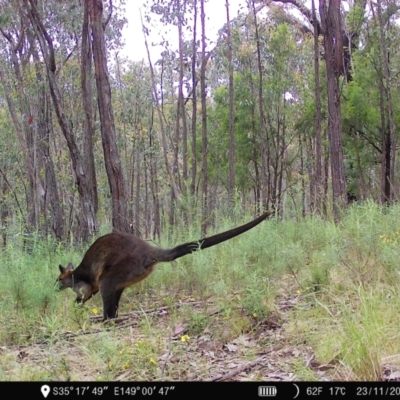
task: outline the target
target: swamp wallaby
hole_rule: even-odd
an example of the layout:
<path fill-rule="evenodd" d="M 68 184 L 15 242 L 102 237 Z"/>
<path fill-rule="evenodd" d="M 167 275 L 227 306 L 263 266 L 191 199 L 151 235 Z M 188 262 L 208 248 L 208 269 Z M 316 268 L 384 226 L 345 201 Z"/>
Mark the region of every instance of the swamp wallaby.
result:
<path fill-rule="evenodd" d="M 225 232 L 217 234 L 208 238 L 201 239 L 197 242 L 190 242 L 179 245 L 171 249 L 165 249 L 154 247 L 145 241 L 131 234 L 123 233 L 110 233 L 99 238 L 90 246 L 76 270 L 71 263 L 66 268 L 59 264 L 60 274 L 57 281 L 58 289 L 72 288 L 77 294 L 76 302 L 84 303 L 99 291 L 101 295 L 103 304 L 103 321 L 116 317 L 120 298 L 124 289 L 144 279 L 151 273 L 158 262 L 166 262 L 171 261 L 200 249 L 205 249 L 230 239 L 247 231 L 254 227 L 275 212 L 270 210 L 249 223 Z"/>

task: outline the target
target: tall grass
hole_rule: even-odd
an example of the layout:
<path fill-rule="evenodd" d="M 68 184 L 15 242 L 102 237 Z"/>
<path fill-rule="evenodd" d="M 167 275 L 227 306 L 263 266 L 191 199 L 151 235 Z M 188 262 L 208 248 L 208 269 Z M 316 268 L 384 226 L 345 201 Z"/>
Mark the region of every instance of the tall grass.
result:
<path fill-rule="evenodd" d="M 400 206 L 384 207 L 367 202 L 348 208 L 339 225 L 312 215 L 304 219 L 279 221 L 273 218 L 240 236 L 214 247 L 182 258 L 170 263 L 159 264 L 149 278 L 124 292 L 120 303 L 121 313 L 138 310 L 142 312 L 138 326 L 133 329 L 142 339 L 117 340 L 112 332 L 99 334 L 95 342 L 82 338 L 77 344 L 80 353 L 95 371 L 87 379 L 112 379 L 130 370 L 139 379 L 156 379 L 160 372 L 156 369 L 157 357 L 166 352 L 164 340 L 176 325 L 185 320 L 191 337 L 212 330 L 214 338 L 226 342 L 243 332 L 251 332 L 255 323 L 268 319 L 277 309 L 276 302 L 281 296 L 297 299 L 297 306 L 286 314 L 285 333 L 287 341 L 297 345 L 305 342 L 314 349 L 317 359 L 322 363 L 335 362 L 337 379 L 380 379 L 384 360 L 400 353 L 398 330 L 400 270 L 399 266 Z M 57 349 L 65 332 L 85 331 L 94 327 L 88 317 L 101 311 L 101 296 L 96 296 L 82 307 L 75 307 L 73 291 L 55 292 L 54 286 L 59 264 L 79 263 L 87 246 L 78 248 L 59 244 L 52 239 L 42 240 L 32 238 L 28 252 L 20 237 L 14 237 L 0 253 L 0 342 L 6 346 L 31 345 L 46 339 L 57 361 L 55 369 L 43 368 L 30 372 L 21 367 L 17 372 L 9 364 L 9 355 L 0 355 L 0 379 L 77 378 L 69 366 L 69 355 Z M 159 245 L 171 247 L 189 240 L 199 239 L 199 225 L 193 225 L 174 229 Z M 144 310 L 155 305 L 168 305 L 171 309 L 170 320 L 160 325 L 159 319 L 146 314 Z M 252 219 L 250 215 L 235 219 L 235 224 L 226 218 L 219 219 L 218 227 L 208 235 L 229 229 Z M 198 309 L 174 308 L 174 303 L 200 299 L 204 304 Z M 210 318 L 210 311 L 221 310 L 218 319 Z M 135 369 L 134 357 L 142 366 L 141 373 Z M 304 371 L 298 375 L 310 380 L 310 371 Z M 175 376 L 173 371 L 164 371 L 164 376 Z M 182 342 L 175 352 L 185 351 Z M 208 298 L 213 308 L 209 309 Z"/>

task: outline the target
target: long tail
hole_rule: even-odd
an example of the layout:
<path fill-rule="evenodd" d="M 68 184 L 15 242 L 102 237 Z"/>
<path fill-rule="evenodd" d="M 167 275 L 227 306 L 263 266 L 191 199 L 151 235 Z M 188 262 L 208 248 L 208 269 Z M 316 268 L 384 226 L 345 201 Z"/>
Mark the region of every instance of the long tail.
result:
<path fill-rule="evenodd" d="M 260 223 L 265 219 L 276 212 L 273 210 L 269 210 L 254 220 L 248 223 L 228 231 L 217 234 L 208 238 L 201 239 L 197 242 L 190 242 L 183 244 L 177 246 L 171 249 L 162 249 L 158 255 L 158 261 L 172 261 L 178 258 L 196 251 L 199 249 L 205 249 L 213 246 L 230 239 L 243 233 L 249 230 L 254 227 Z"/>

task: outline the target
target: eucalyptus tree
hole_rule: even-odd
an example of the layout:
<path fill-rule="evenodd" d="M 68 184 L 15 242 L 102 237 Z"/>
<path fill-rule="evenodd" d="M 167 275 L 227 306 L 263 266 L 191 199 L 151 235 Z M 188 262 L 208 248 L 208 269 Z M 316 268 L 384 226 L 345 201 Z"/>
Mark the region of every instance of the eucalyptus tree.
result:
<path fill-rule="evenodd" d="M 371 0 L 371 10 L 373 14 L 374 25 L 379 27 L 379 59 L 381 62 L 380 78 L 381 116 L 383 122 L 385 118 L 385 107 L 381 107 L 383 102 L 387 108 L 387 115 L 388 125 L 387 134 L 382 122 L 383 135 L 382 142 L 382 194 L 381 198 L 383 202 L 388 202 L 394 199 L 392 188 L 395 186 L 395 170 L 396 148 L 396 129 L 394 119 L 392 95 L 392 90 L 390 60 L 390 55 L 386 35 L 390 22 L 390 17 L 384 22 L 381 0 L 377 0 L 375 6 Z M 389 3 L 390 6 L 396 3 Z"/>
<path fill-rule="evenodd" d="M 9 2 L 2 2 L 2 10 L 7 11 L 0 22 L 2 41 L 5 45 L 2 54 L 2 83 L 6 88 L 13 87 L 20 88 L 14 93 L 6 89 L 6 93 L 14 94 L 9 104 L 15 131 L 25 156 L 26 174 L 32 183 L 27 186 L 38 189 L 28 195 L 28 215 L 34 207 L 34 220 L 51 224 L 56 236 L 61 238 L 73 228 L 75 238 L 88 239 L 98 228 L 96 212 L 98 208 L 97 188 L 95 165 L 102 166 L 98 156 L 95 162 L 95 111 L 92 105 L 94 90 L 91 61 L 93 57 L 88 11 L 80 1 L 64 3 L 49 1 L 14 0 Z M 124 21 L 120 12 L 121 0 L 116 4 L 110 3 L 108 10 L 114 10 L 108 14 L 109 23 L 105 23 L 105 36 L 110 50 L 120 45 L 120 31 Z M 127 223 L 122 210 L 117 210 L 117 216 Z M 77 207 L 74 200 L 76 195 L 80 201 Z M 122 193 L 119 189 L 111 197 Z M 59 131 L 65 140 L 60 140 Z M 65 163 L 68 158 L 71 163 Z"/>
<path fill-rule="evenodd" d="M 27 222 L 26 227 L 28 231 L 38 230 L 46 234 L 50 225 L 57 238 L 63 238 L 64 227 L 53 163 L 49 148 L 50 124 L 48 116 L 52 113 L 49 107 L 48 96 L 38 51 L 38 45 L 25 15 L 20 15 L 21 7 L 20 2 L 9 2 L 3 4 L 3 17 L 0 22 L 0 30 L 3 41 L 2 65 L 0 77 L 14 129 L 24 157 L 27 178 L 29 182 L 26 196 Z M 12 91 L 11 87 L 17 89 Z"/>
<path fill-rule="evenodd" d="M 289 189 L 288 179 L 296 161 L 297 152 L 293 151 L 294 131 L 293 99 L 298 95 L 294 78 L 297 73 L 299 58 L 295 51 L 301 41 L 286 23 L 277 23 L 272 15 L 268 20 L 258 20 L 256 27 L 251 16 L 244 25 L 238 21 L 232 28 L 232 39 L 234 75 L 235 145 L 235 166 L 236 184 L 245 199 L 249 190 L 253 191 L 255 203 L 262 202 L 262 184 L 264 188 L 267 202 L 281 208 L 284 192 Z M 210 74 L 210 84 L 214 86 L 213 94 L 215 105 L 212 109 L 211 123 L 213 127 L 209 136 L 211 170 L 213 179 L 218 178 L 219 184 L 229 186 L 229 159 L 228 154 L 229 143 L 228 136 L 230 116 L 229 83 L 225 70 L 221 66 L 225 65 L 226 49 L 221 42 L 217 47 Z M 262 177 L 262 151 L 265 151 L 269 161 L 265 171 L 266 176 Z M 260 100 L 260 69 L 262 73 L 262 95 Z M 266 135 L 261 138 L 260 131 L 263 123 Z"/>
<path fill-rule="evenodd" d="M 154 104 L 152 94 L 152 87 L 149 66 L 143 62 L 131 62 L 117 59 L 116 65 L 117 69 L 117 81 L 113 86 L 115 91 L 113 95 L 117 129 L 122 132 L 123 139 L 122 163 L 127 179 L 127 190 L 129 209 L 129 219 L 134 221 L 134 232 L 143 236 L 160 236 L 160 193 L 159 182 L 165 181 L 165 175 L 162 170 L 161 159 L 158 155 L 160 147 L 160 142 L 155 134 L 156 125 L 154 118 Z"/>
<path fill-rule="evenodd" d="M 32 0 L 24 0 L 19 6 L 19 12 L 22 20 L 27 28 L 31 28 L 36 38 L 45 64 L 47 77 L 49 83 L 51 96 L 59 125 L 67 143 L 76 180 L 80 201 L 81 223 L 81 238 L 86 239 L 97 230 L 98 226 L 93 200 L 88 178 L 85 172 L 85 165 L 83 157 L 79 149 L 70 119 L 67 116 L 66 107 L 57 77 L 57 68 L 55 47 L 54 43 L 55 39 L 54 33 L 50 25 L 51 21 L 50 14 L 52 10 Z M 70 7 L 70 11 L 75 7 Z"/>
<path fill-rule="evenodd" d="M 125 179 L 121 167 L 119 151 L 117 143 L 109 77 L 107 62 L 107 57 L 105 31 L 108 22 L 110 21 L 113 10 L 111 5 L 109 10 L 109 14 L 106 21 L 103 16 L 103 0 L 91 0 L 84 3 L 84 8 L 88 7 L 92 37 L 92 47 L 93 53 L 97 92 L 97 100 L 99 112 L 102 141 L 105 164 L 111 196 L 112 214 L 112 224 L 114 229 L 118 231 L 127 232 L 131 231 L 131 225 L 128 219 L 126 203 L 126 198 Z"/>
<path fill-rule="evenodd" d="M 306 20 L 301 26 L 304 32 L 312 32 L 314 28 L 318 30 L 318 35 L 323 35 L 324 59 L 326 67 L 326 85 L 328 93 L 328 107 L 329 111 L 328 128 L 328 135 L 330 146 L 330 155 L 333 203 L 336 217 L 339 218 L 339 209 L 346 204 L 347 200 L 346 193 L 346 181 L 344 171 L 344 156 L 342 136 L 342 127 L 340 101 L 341 103 L 340 92 L 339 79 L 341 75 L 348 76 L 350 66 L 348 56 L 351 51 L 353 44 L 351 35 L 346 35 L 343 25 L 341 9 L 341 0 L 320 0 L 319 5 L 319 19 L 317 24 L 314 11 L 307 8 L 304 3 L 296 0 L 276 0 L 272 3 L 278 3 L 289 4 L 296 8 Z M 294 17 L 288 18 L 299 26 L 299 21 Z M 268 6 L 272 2 L 262 1 L 257 2 Z"/>
<path fill-rule="evenodd" d="M 363 12 L 358 15 L 350 15 L 349 24 L 355 19 L 360 21 L 360 35 L 363 45 L 353 53 L 354 72 L 352 81 L 344 88 L 344 126 L 348 133 L 346 147 L 347 152 L 351 155 L 352 185 L 352 192 L 357 196 L 362 198 L 371 197 L 384 203 L 391 201 L 397 197 L 398 183 L 393 179 L 397 171 L 394 153 L 396 140 L 395 128 L 399 123 L 399 97 L 397 71 L 397 66 L 400 59 L 398 45 L 400 41 L 400 29 L 396 22 L 398 11 L 394 2 L 389 2 L 382 6 L 381 14 L 382 18 L 378 18 L 376 4 L 375 11 L 369 10 L 372 17 Z M 385 57 L 387 61 L 386 68 L 384 61 Z"/>
<path fill-rule="evenodd" d="M 227 30 L 226 28 L 227 35 L 226 39 L 227 45 L 227 59 L 228 65 L 229 87 L 229 169 L 228 192 L 229 201 L 233 201 L 235 182 L 235 143 L 234 120 L 235 117 L 234 112 L 234 96 L 233 73 L 233 65 L 232 44 L 231 29 L 230 24 L 231 24 L 229 8 L 229 0 L 226 0 L 225 6 L 226 8 Z"/>

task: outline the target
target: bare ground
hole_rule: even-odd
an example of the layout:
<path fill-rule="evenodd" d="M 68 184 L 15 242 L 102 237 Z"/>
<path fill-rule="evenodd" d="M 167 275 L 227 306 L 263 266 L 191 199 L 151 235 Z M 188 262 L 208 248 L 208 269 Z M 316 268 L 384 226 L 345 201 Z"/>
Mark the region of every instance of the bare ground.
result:
<path fill-rule="evenodd" d="M 185 322 L 172 322 L 170 307 L 162 306 L 121 315 L 115 324 L 110 326 L 94 323 L 100 319 L 93 315 L 92 322 L 84 330 L 59 334 L 46 341 L 23 346 L 0 346 L 1 367 L 8 380 L 28 380 L 87 381 L 102 380 L 125 381 L 157 380 L 162 381 L 174 380 L 227 381 L 281 381 L 314 380 L 318 381 L 347 380 L 339 361 L 333 360 L 327 364 L 320 363 L 316 358 L 313 349 L 303 341 L 290 339 L 286 329 L 291 309 L 296 306 L 299 298 L 294 296 L 282 296 L 275 301 L 276 311 L 263 320 L 255 320 L 252 330 L 225 341 L 213 334 L 213 328 L 224 323 L 220 318 L 222 310 L 213 309 L 212 299 L 208 301 L 211 311 L 207 314 L 213 322 L 199 334 L 191 336 Z M 147 356 L 153 369 L 145 370 L 139 365 L 136 356 L 122 368 L 113 368 L 112 361 L 106 362 L 104 358 L 96 360 L 96 349 L 89 350 L 91 345 L 98 340 L 99 335 L 108 334 L 111 339 L 121 344 L 120 354 L 139 344 L 150 340 L 154 357 Z M 382 380 L 400 380 L 400 373 L 398 367 L 385 363 L 382 372 Z M 151 316 L 151 325 L 157 327 L 157 337 L 151 337 L 140 328 L 144 318 L 148 320 Z M 205 303 L 194 300 L 175 304 L 178 309 L 182 306 L 201 311 Z"/>

